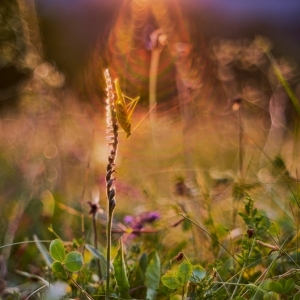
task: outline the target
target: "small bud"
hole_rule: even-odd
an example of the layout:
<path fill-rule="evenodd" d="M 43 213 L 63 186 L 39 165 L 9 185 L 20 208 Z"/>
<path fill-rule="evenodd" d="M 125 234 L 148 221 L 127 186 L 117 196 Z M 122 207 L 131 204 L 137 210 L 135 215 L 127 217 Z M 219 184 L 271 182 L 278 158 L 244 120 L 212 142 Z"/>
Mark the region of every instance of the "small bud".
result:
<path fill-rule="evenodd" d="M 248 238 L 252 238 L 255 233 L 255 229 L 249 228 L 247 231 Z"/>
<path fill-rule="evenodd" d="M 213 275 L 212 273 L 214 280 L 217 276 L 217 269 L 215 268 L 213 268 Z"/>
<path fill-rule="evenodd" d="M 177 262 L 179 262 L 183 259 L 184 255 L 184 253 L 183 252 L 179 252 L 177 256 L 175 258 Z"/>
<path fill-rule="evenodd" d="M 176 177 L 175 190 L 176 195 L 184 197 L 184 196 L 188 197 L 191 196 L 191 192 L 190 190 L 185 183 L 185 182 L 184 178 L 180 177 L 178 177 L 177 179 Z"/>
<path fill-rule="evenodd" d="M 90 209 L 89 214 L 93 216 L 95 216 L 98 211 L 99 207 L 99 205 L 95 203 L 93 203 L 89 201 L 88 204 L 90 205 Z"/>
<path fill-rule="evenodd" d="M 168 41 L 167 40 L 167 35 L 163 33 L 164 32 L 160 29 L 155 29 L 150 35 L 150 39 L 151 41 L 149 45 L 150 50 L 158 49 L 162 49 L 163 47 L 167 45 Z"/>
<path fill-rule="evenodd" d="M 231 109 L 234 111 L 236 111 L 240 109 L 242 102 L 242 98 L 239 96 L 237 96 L 230 101 L 231 103 Z"/>

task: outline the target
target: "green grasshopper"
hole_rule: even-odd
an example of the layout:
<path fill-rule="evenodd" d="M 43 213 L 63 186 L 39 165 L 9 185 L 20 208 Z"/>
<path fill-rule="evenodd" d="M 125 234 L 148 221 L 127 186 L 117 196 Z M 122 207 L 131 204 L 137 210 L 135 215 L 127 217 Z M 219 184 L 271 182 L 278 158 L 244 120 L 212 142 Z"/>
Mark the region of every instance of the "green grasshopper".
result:
<path fill-rule="evenodd" d="M 122 92 L 118 78 L 117 80 L 116 78 L 114 82 L 115 86 L 115 91 L 117 96 L 116 105 L 116 114 L 118 122 L 120 126 L 124 131 L 127 135 L 127 139 L 131 134 L 131 117 L 136 106 L 140 98 L 141 97 L 137 97 L 133 99 L 132 99 L 124 95 Z M 125 99 L 126 98 L 132 101 L 129 102 L 131 103 L 126 104 Z"/>

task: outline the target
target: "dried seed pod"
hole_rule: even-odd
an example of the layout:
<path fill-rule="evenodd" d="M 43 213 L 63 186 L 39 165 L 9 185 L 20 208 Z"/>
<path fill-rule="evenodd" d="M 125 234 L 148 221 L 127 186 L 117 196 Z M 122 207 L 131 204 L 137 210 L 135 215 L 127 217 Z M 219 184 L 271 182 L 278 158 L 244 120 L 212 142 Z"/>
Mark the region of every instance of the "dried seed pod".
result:
<path fill-rule="evenodd" d="M 177 262 L 180 262 L 184 257 L 184 253 L 183 252 L 179 252 L 177 256 L 175 258 Z"/>
<path fill-rule="evenodd" d="M 255 229 L 249 228 L 247 231 L 248 238 L 252 238 L 253 237 L 255 233 Z"/>
<path fill-rule="evenodd" d="M 99 209 L 99 205 L 97 203 L 93 203 L 89 201 L 88 203 L 90 206 L 89 216 L 90 215 L 95 216 Z"/>

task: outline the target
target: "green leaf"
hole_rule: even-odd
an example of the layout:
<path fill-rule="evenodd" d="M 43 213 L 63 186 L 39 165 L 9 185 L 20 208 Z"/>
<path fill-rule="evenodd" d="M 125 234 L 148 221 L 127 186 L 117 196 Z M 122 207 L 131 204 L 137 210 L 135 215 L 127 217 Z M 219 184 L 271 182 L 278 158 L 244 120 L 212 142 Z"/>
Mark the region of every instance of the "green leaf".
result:
<path fill-rule="evenodd" d="M 241 216 L 241 217 L 245 222 L 246 223 L 248 224 L 251 220 L 251 218 L 247 215 L 243 214 L 245 213 L 239 212 L 238 211 L 238 215 Z"/>
<path fill-rule="evenodd" d="M 192 275 L 193 271 L 193 267 L 191 263 L 186 260 L 180 264 L 177 273 L 178 271 L 178 273 L 177 277 L 179 282 L 183 285 L 185 285 L 189 280 Z"/>
<path fill-rule="evenodd" d="M 65 258 L 65 251 L 63 243 L 60 239 L 56 239 L 52 241 L 50 245 L 50 253 L 53 259 L 60 262 L 63 262 Z"/>
<path fill-rule="evenodd" d="M 282 285 L 278 282 L 273 281 L 271 282 L 270 282 L 268 287 L 271 291 L 275 291 L 274 292 L 279 294 L 283 293 L 283 289 Z"/>
<path fill-rule="evenodd" d="M 114 274 L 116 279 L 120 294 L 120 297 L 126 299 L 130 299 L 129 290 L 129 284 L 127 274 L 124 257 L 122 239 L 120 243 L 120 249 L 119 247 L 118 252 L 113 262 L 114 270 Z"/>
<path fill-rule="evenodd" d="M 147 289 L 146 299 L 149 300 L 154 300 L 156 297 L 156 290 L 158 289 L 160 281 L 160 260 L 158 255 L 156 251 L 153 251 L 149 256 L 150 260 L 147 267 L 145 274 L 146 279 L 145 282 Z"/>
<path fill-rule="evenodd" d="M 52 264 L 52 269 L 54 272 L 61 273 L 64 269 L 61 263 L 57 261 L 54 261 Z"/>
<path fill-rule="evenodd" d="M 269 283 L 273 281 L 272 280 L 268 278 L 269 279 L 267 279 L 262 282 L 261 281 L 260 288 L 261 289 L 267 291 L 269 290 Z"/>
<path fill-rule="evenodd" d="M 146 253 L 143 253 L 140 258 L 139 261 L 139 267 L 142 273 L 145 274 L 146 272 L 148 261 L 148 257 Z"/>
<path fill-rule="evenodd" d="M 279 294 L 272 292 L 267 292 L 269 293 L 265 293 L 263 297 L 263 300 L 280 300 L 280 298 Z"/>
<path fill-rule="evenodd" d="M 91 245 L 87 244 L 86 243 L 85 247 L 94 257 L 99 259 L 99 260 L 105 264 L 106 264 L 106 259 L 102 253 L 97 249 Z"/>
<path fill-rule="evenodd" d="M 38 249 L 42 255 L 46 263 L 50 268 L 53 262 L 53 260 L 46 247 L 41 243 L 40 242 L 36 235 L 33 236 L 35 242 Z"/>
<path fill-rule="evenodd" d="M 82 254 L 76 251 L 72 251 L 67 254 L 64 261 L 63 262 L 64 265 L 69 272 L 77 272 L 81 270 L 83 266 L 83 259 Z"/>
<path fill-rule="evenodd" d="M 192 274 L 190 280 L 191 282 L 196 283 L 200 280 L 204 278 L 206 276 L 206 272 L 204 268 L 203 267 L 199 265 L 195 265 L 194 267 L 193 265 L 193 269 Z"/>
<path fill-rule="evenodd" d="M 61 274 L 63 278 L 67 278 L 67 275 L 61 263 L 57 261 L 54 261 L 52 264 L 52 270 L 57 273 Z"/>
<path fill-rule="evenodd" d="M 289 278 L 288 280 L 282 278 L 282 279 L 279 280 L 279 281 L 282 286 L 283 290 L 283 294 L 290 294 L 294 291 L 295 287 L 295 283 L 293 278 Z"/>
<path fill-rule="evenodd" d="M 178 273 L 176 269 L 176 271 L 170 270 L 164 275 L 163 275 L 161 279 L 163 284 L 170 289 L 177 289 L 183 286 L 183 285 L 178 279 Z"/>
<path fill-rule="evenodd" d="M 188 220 L 184 220 L 184 222 L 182 224 L 182 229 L 184 232 L 190 230 L 191 226 L 191 222 Z"/>

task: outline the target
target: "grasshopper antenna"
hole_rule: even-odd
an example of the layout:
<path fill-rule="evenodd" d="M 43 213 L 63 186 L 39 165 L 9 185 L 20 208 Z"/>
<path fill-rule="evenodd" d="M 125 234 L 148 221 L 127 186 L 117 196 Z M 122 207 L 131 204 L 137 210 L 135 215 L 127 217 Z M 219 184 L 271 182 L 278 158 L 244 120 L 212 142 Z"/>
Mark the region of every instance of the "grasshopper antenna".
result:
<path fill-rule="evenodd" d="M 132 131 L 131 133 L 133 133 L 144 120 L 151 112 L 156 106 L 157 104 L 156 102 L 152 107 L 140 121 L 135 127 Z"/>

